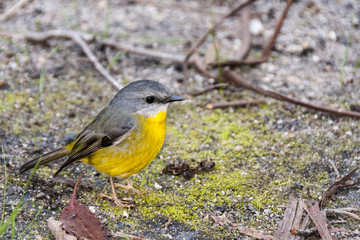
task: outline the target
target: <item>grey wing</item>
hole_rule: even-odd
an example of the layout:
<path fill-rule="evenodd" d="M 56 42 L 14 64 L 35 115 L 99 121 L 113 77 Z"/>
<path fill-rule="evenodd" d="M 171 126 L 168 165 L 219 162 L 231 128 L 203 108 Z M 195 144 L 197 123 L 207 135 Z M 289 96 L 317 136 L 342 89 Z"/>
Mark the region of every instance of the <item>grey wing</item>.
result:
<path fill-rule="evenodd" d="M 102 148 L 111 146 L 128 132 L 134 127 L 134 119 L 131 117 L 122 117 L 127 115 L 125 113 L 123 116 L 119 115 L 115 116 L 116 113 L 109 114 L 109 112 L 104 112 L 105 108 L 94 120 L 94 121 L 87 126 L 78 136 L 69 156 L 67 160 L 59 169 L 55 174 L 57 174 L 67 166 L 73 162 L 89 156 Z"/>

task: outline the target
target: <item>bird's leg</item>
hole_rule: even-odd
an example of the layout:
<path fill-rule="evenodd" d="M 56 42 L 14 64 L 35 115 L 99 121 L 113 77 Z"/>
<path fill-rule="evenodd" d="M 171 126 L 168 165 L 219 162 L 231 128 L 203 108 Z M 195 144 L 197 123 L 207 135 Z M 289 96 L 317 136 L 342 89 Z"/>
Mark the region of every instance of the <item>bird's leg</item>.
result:
<path fill-rule="evenodd" d="M 117 206 L 122 207 L 133 207 L 135 206 L 128 201 L 122 200 L 121 200 L 117 198 L 114 185 L 113 180 L 111 176 L 109 176 L 110 180 L 112 195 L 112 196 L 107 195 L 102 193 L 99 194 L 99 197 L 106 198 L 114 201 Z"/>
<path fill-rule="evenodd" d="M 124 189 L 133 193 L 135 193 L 139 195 L 145 194 L 148 191 L 140 191 L 134 188 L 132 184 L 132 183 L 129 178 L 126 177 L 125 179 L 127 183 L 127 185 L 124 185 L 116 183 L 115 184 L 114 186 L 117 187 L 119 187 Z"/>

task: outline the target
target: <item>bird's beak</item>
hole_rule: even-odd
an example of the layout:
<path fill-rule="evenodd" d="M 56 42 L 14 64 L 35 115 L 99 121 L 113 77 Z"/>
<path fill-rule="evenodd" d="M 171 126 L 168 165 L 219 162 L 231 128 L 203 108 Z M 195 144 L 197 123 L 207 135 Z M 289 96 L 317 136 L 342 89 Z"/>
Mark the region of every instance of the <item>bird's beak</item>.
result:
<path fill-rule="evenodd" d="M 168 104 L 170 102 L 181 101 L 185 100 L 185 98 L 178 96 L 172 96 L 171 98 L 167 100 Z"/>

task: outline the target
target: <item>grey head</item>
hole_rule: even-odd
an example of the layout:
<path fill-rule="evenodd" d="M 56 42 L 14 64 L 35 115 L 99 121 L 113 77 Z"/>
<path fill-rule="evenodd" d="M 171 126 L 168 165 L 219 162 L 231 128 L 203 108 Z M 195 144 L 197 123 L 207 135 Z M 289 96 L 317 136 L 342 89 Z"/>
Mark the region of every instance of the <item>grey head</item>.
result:
<path fill-rule="evenodd" d="M 138 80 L 140 81 L 135 81 L 127 85 L 117 93 L 111 102 L 108 107 L 120 109 L 130 113 L 136 113 L 142 116 L 146 117 L 150 117 L 154 116 L 160 112 L 166 111 L 170 103 L 176 101 L 180 101 L 184 100 L 184 98 L 173 95 L 169 89 L 164 85 L 156 81 L 150 80 Z"/>

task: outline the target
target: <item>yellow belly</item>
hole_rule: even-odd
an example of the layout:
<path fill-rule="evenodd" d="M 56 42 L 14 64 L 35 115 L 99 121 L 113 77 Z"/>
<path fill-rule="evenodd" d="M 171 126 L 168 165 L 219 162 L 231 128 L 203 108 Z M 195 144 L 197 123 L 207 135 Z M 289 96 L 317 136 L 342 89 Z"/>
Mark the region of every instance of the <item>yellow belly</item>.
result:
<path fill-rule="evenodd" d="M 140 171 L 150 164 L 162 147 L 164 141 L 166 128 L 166 112 L 162 112 L 151 118 L 145 118 L 141 116 L 137 116 L 139 119 L 139 126 L 124 137 L 124 140 L 118 144 L 101 149 L 87 158 L 82 159 L 82 161 L 91 165 L 100 172 L 113 176 L 127 177 Z"/>

